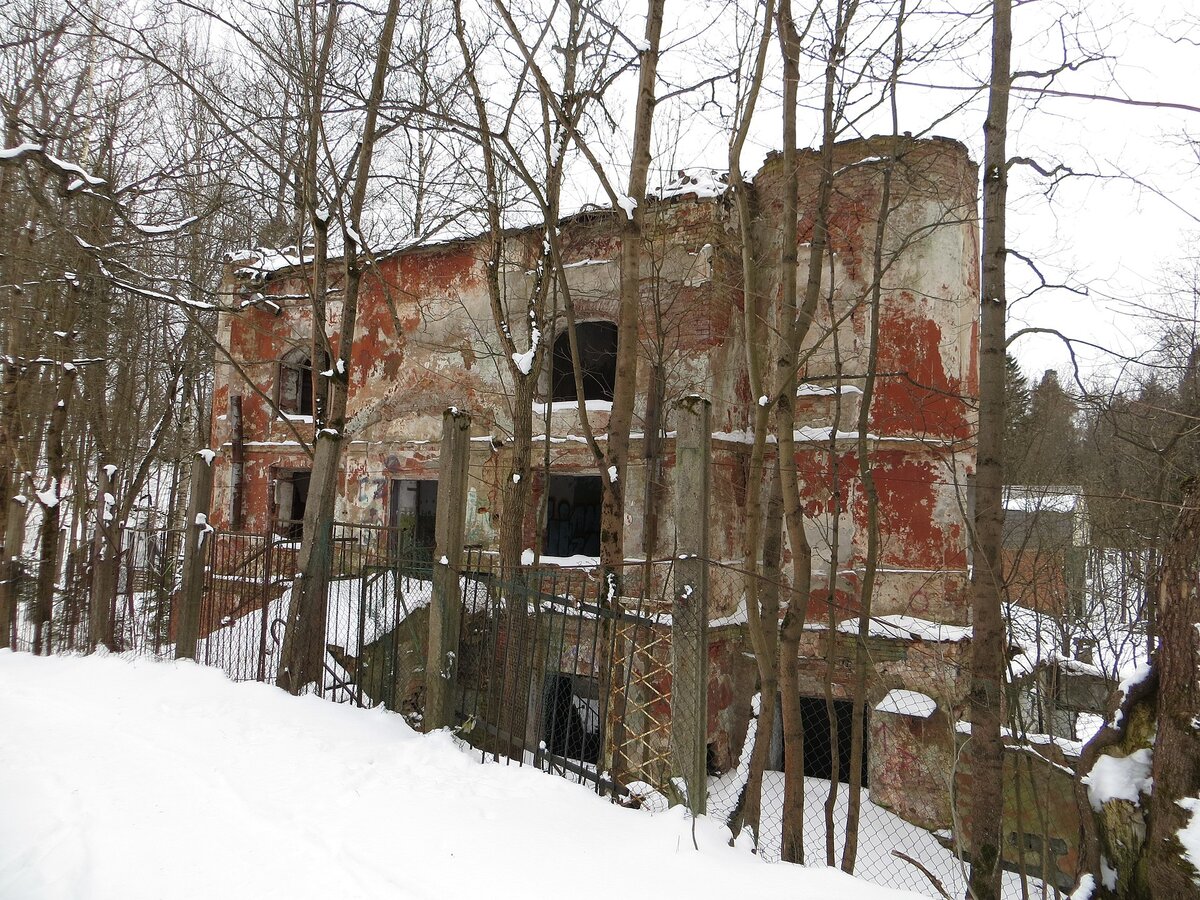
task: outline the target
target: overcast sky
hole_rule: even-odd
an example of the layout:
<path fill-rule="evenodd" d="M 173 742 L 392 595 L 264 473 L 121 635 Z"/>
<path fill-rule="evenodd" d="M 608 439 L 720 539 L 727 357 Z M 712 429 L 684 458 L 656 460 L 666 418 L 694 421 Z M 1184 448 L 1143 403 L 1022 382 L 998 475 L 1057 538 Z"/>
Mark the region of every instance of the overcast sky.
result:
<path fill-rule="evenodd" d="M 1061 163 L 1086 176 L 1062 180 L 1048 197 L 1046 181 L 1024 167 L 1014 170 L 1010 195 L 1009 246 L 1037 260 L 1048 281 L 1069 284 L 1087 296 L 1064 289 L 1045 290 L 1028 299 L 1018 299 L 1037 282 L 1022 262 L 1010 260 L 1011 331 L 1026 326 L 1048 327 L 1136 358 L 1152 346 L 1154 321 L 1148 320 L 1143 306 L 1157 307 L 1177 268 L 1187 264 L 1200 223 L 1200 166 L 1184 132 L 1200 133 L 1200 113 L 1061 97 L 1034 97 L 1025 92 L 1014 97 L 1010 129 L 1010 154 L 1033 157 L 1049 169 Z M 1069 37 L 1066 59 L 1075 62 L 1090 54 L 1103 57 L 1055 78 L 1055 90 L 1199 106 L 1200 47 L 1185 39 L 1200 40 L 1200 26 L 1188 27 L 1189 0 L 1153 0 L 1136 3 L 1119 0 L 1042 0 L 1014 10 L 1014 70 L 1044 69 L 1064 62 L 1063 33 Z M 936 89 L 906 87 L 900 99 L 900 130 L 944 135 L 964 142 L 980 160 L 986 95 L 946 118 L 948 109 L 972 97 L 970 89 L 987 77 L 989 26 L 953 60 L 909 74 L 910 81 L 942 86 Z M 725 169 L 725 135 L 702 116 L 663 108 L 655 122 L 658 162 L 676 166 L 704 165 Z M 667 79 L 696 72 L 696 43 L 727 40 L 728 21 L 717 19 L 720 3 L 667 4 L 675 16 L 668 28 L 663 66 Z M 1033 335 L 1019 340 L 1012 349 L 1032 379 L 1052 366 L 1069 378 L 1070 358 L 1059 339 Z M 742 168 L 753 172 L 765 152 L 780 146 L 778 111 L 767 100 Z M 1122 361 L 1083 345 L 1076 348 L 1086 379 L 1098 371 L 1114 373 Z M 819 120 L 811 113 L 800 118 L 800 144 L 819 141 Z M 960 0 L 947 0 L 918 7 L 935 14 L 976 8 Z M 889 131 L 888 119 L 877 116 L 861 123 L 862 133 Z M 913 46 L 919 44 L 918 21 L 913 21 Z M 1032 87 L 1046 83 L 1026 78 L 1020 84 Z"/>

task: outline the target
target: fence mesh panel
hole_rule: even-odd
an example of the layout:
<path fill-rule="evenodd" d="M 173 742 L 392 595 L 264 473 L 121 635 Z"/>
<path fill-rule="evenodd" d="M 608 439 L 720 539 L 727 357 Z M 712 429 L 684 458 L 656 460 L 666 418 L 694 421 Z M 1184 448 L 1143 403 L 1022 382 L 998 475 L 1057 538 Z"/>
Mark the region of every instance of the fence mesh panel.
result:
<path fill-rule="evenodd" d="M 779 861 L 784 820 L 786 740 L 778 697 L 717 696 L 726 686 L 709 667 L 714 645 L 699 608 L 688 606 L 688 587 L 677 561 L 631 567 L 611 582 L 596 570 L 547 567 L 500 568 L 491 554 L 469 549 L 461 560 L 456 710 L 459 734 L 490 761 L 534 766 L 630 804 L 656 810 L 703 790 L 708 814 L 735 826 L 751 823 L 757 798 L 756 851 L 768 861 Z M 880 884 L 934 896 L 963 896 L 967 869 L 953 851 L 951 836 L 914 825 L 873 800 L 866 760 L 875 716 L 921 720 L 931 714 L 928 696 L 893 690 L 881 704 L 858 711 L 863 747 L 854 754 L 855 704 L 842 696 L 801 698 L 803 803 L 795 805 L 802 823 L 804 864 L 841 866 L 846 853 L 848 825 L 858 807 L 853 874 Z M 333 530 L 321 694 L 332 701 L 392 709 L 421 727 L 432 585 L 432 551 L 413 544 L 411 531 L 338 523 Z M 213 531 L 205 537 L 205 577 L 196 659 L 239 680 L 275 680 L 300 544 L 279 535 Z M 44 651 L 86 651 L 92 603 L 108 603 L 114 648 L 171 657 L 184 535 L 183 531 L 122 529 L 111 597 L 93 598 L 92 560 L 86 553 L 68 557 L 42 636 Z M 36 572 L 26 567 L 17 580 L 10 636 L 17 650 L 34 650 Z M 1032 870 L 1004 873 L 1005 898 L 1064 896 Z M 724 748 L 716 746 L 717 716 L 747 706 L 752 709 L 744 740 Z M 756 798 L 749 795 L 750 762 L 757 743 L 765 763 Z M 855 770 L 863 777 L 857 792 L 848 782 Z"/>

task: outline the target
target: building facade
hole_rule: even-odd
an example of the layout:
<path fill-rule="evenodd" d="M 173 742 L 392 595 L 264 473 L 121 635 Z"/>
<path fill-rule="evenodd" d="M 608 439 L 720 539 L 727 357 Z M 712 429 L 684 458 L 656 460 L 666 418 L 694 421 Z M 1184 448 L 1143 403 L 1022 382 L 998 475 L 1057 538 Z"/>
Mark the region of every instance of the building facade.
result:
<path fill-rule="evenodd" d="M 978 324 L 977 170 L 964 147 L 952 140 L 872 139 L 837 144 L 823 297 L 801 362 L 796 453 L 816 587 L 802 652 L 802 693 L 823 716 L 828 682 L 840 716 L 852 695 L 861 593 L 867 549 L 867 500 L 858 475 L 858 413 L 868 366 L 872 287 L 879 286 L 878 352 L 867 444 L 878 495 L 879 551 L 870 627 L 862 629 L 870 652 L 868 775 L 874 801 L 932 829 L 948 826 L 956 728 L 965 696 L 964 651 L 969 642 L 967 484 L 973 472 Z M 523 516 L 526 547 L 538 557 L 576 561 L 598 555 L 600 476 L 580 423 L 563 317 L 546 324 L 548 351 L 535 405 L 533 502 L 531 510 L 505 511 L 500 503 L 513 432 L 513 392 L 493 321 L 486 281 L 487 246 L 479 237 L 408 249 L 378 258 L 363 286 L 349 376 L 351 425 L 338 498 L 338 520 L 409 529 L 418 545 L 432 534 L 442 410 L 453 404 L 473 415 L 466 541 L 493 549 L 502 515 Z M 710 616 L 718 622 L 722 651 L 713 655 L 710 726 L 719 769 L 737 762 L 750 700 L 727 686 L 746 682 L 745 672 L 720 671 L 746 656 L 727 649 L 744 620 L 740 567 L 747 491 L 750 436 L 755 406 L 746 373 L 745 308 L 737 215 L 720 193 L 683 177 L 669 198 L 647 201 L 637 393 L 625 497 L 626 553 L 643 560 L 672 557 L 672 399 L 698 393 L 712 403 Z M 229 262 L 223 287 L 234 309 L 221 314 L 213 405 L 213 441 L 218 450 L 211 521 L 219 527 L 298 537 L 306 499 L 312 419 L 327 361 L 313 352 L 312 312 L 303 260 L 256 251 Z M 576 214 L 560 224 L 592 433 L 605 435 L 612 392 L 622 212 L 605 210 Z M 751 184 L 759 286 L 771 298 L 779 292 L 783 156 L 768 159 Z M 527 296 L 541 249 L 540 232 L 507 234 L 501 286 L 513 297 Z M 819 179 L 819 155 L 806 151 L 799 156 L 800 243 L 810 240 Z M 887 226 L 878 226 L 881 194 L 887 168 L 892 171 Z M 336 288 L 327 302 L 327 328 L 335 334 L 342 314 Z M 801 246 L 800 284 L 807 278 L 807 255 Z M 925 697 L 908 708 L 895 698 Z M 530 346 L 527 325 L 516 344 Z"/>

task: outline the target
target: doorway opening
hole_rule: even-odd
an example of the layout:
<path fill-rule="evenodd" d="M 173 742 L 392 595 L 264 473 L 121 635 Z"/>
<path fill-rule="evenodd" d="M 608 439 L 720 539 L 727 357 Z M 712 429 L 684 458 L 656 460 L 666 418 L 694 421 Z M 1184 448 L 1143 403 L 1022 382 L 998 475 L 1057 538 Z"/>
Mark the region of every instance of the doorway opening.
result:
<path fill-rule="evenodd" d="M 311 473 L 309 470 L 282 470 L 275 473 L 275 503 L 276 517 L 275 532 L 283 538 L 293 541 L 301 540 L 303 536 L 303 523 L 308 497 Z"/>
<path fill-rule="evenodd" d="M 435 544 L 435 527 L 438 487 L 437 479 L 393 479 L 390 483 L 390 491 L 388 517 L 392 545 L 390 549 L 393 557 L 421 555 L 431 555 Z"/>

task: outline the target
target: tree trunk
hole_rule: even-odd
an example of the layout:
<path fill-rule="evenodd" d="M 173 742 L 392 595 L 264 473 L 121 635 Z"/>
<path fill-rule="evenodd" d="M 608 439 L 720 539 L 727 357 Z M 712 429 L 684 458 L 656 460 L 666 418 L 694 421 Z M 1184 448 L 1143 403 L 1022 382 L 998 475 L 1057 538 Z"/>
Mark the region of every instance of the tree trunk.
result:
<path fill-rule="evenodd" d="M 758 672 L 760 709 L 747 780 L 729 825 L 735 834 L 748 826 L 757 845 L 760 839 L 761 785 L 770 750 L 777 694 L 780 563 L 782 540 L 782 500 L 777 464 L 770 482 L 765 538 L 763 528 L 762 487 L 766 481 L 764 464 L 770 407 L 760 399 L 770 395 L 765 383 L 768 373 L 768 301 L 759 288 L 759 256 L 754 232 L 755 216 L 753 197 L 742 176 L 741 155 L 750 130 L 770 48 L 775 12 L 774 0 L 767 0 L 763 15 L 763 25 L 738 127 L 730 141 L 728 169 L 733 202 L 736 210 L 743 286 L 743 336 L 746 352 L 746 369 L 751 395 L 755 398 L 753 442 L 746 477 L 746 525 L 743 544 L 744 591 L 747 605 L 747 624 Z"/>
<path fill-rule="evenodd" d="M 761 603 L 761 648 L 755 643 L 755 655 L 759 665 L 759 685 L 760 709 L 748 774 L 735 833 L 743 827 L 749 828 L 757 846 L 761 844 L 761 799 L 763 776 L 768 762 L 774 727 L 778 689 L 778 634 L 782 541 L 782 522 L 783 504 L 778 468 L 776 464 L 769 485 L 769 498 L 766 507 L 762 554 L 762 584 L 753 601 L 756 607 Z"/>
<path fill-rule="evenodd" d="M 865 722 L 868 664 L 866 644 L 872 612 L 879 551 L 879 496 L 870 455 L 868 436 L 871 422 L 871 407 L 878 368 L 879 334 L 885 242 L 890 214 L 892 180 L 900 145 L 896 89 L 903 56 L 903 29 L 906 12 L 906 0 L 900 0 L 896 21 L 892 65 L 888 88 L 891 111 L 892 147 L 884 167 L 873 249 L 873 268 L 868 312 L 870 319 L 867 349 L 868 356 L 857 424 L 857 450 L 859 474 L 867 511 L 867 543 L 860 596 L 859 625 L 855 651 L 855 674 L 846 837 L 841 863 L 843 871 L 853 874 L 857 856 L 862 787 L 862 760 L 865 750 Z"/>
<path fill-rule="evenodd" d="M 349 378 L 362 273 L 361 220 L 377 132 L 376 123 L 384 89 L 400 0 L 390 0 L 376 52 L 372 84 L 361 134 L 353 192 L 343 227 L 345 267 L 342 319 L 337 351 L 339 364 L 334 364 L 329 380 L 329 405 L 326 425 L 317 434 L 299 563 L 300 576 L 295 587 L 281 656 L 277 685 L 298 695 L 310 685 L 320 685 L 324 647 L 327 591 L 332 559 L 332 535 L 342 450 L 345 445 Z"/>
<path fill-rule="evenodd" d="M 57 400 L 47 428 L 46 441 L 47 484 L 42 499 L 42 520 L 40 530 L 40 552 L 35 605 L 35 628 L 34 653 L 52 653 L 52 626 L 55 588 L 58 580 L 62 489 L 65 469 L 63 434 L 67 419 L 68 405 L 75 382 L 75 369 L 63 367 L 58 379 Z M 51 493 L 53 497 L 48 503 L 44 496 Z"/>
<path fill-rule="evenodd" d="M 1159 599 L 1160 643 L 1155 661 L 1158 676 L 1157 733 L 1154 743 L 1152 768 L 1153 788 L 1146 839 L 1145 880 L 1154 899 L 1193 900 L 1200 897 L 1200 871 L 1183 859 L 1178 833 L 1200 814 L 1200 732 L 1195 725 L 1200 714 L 1200 578 L 1200 484 L 1193 479 L 1186 493 L 1183 508 L 1165 551 Z"/>
<path fill-rule="evenodd" d="M 1003 809 L 1001 711 L 1005 641 L 1005 629 L 1001 614 L 1002 468 L 1002 445 L 1005 415 L 1006 296 L 1005 292 L 1007 157 L 1006 143 L 1010 77 L 1011 37 L 1011 0 L 993 0 L 992 64 L 988 114 L 985 122 L 980 349 L 980 386 L 972 588 L 973 639 L 971 643 L 968 709 L 973 731 L 964 751 L 971 774 L 965 821 L 971 865 L 968 891 L 975 900 L 998 900 L 1000 893 L 1000 847 Z"/>
<path fill-rule="evenodd" d="M 644 48 L 640 52 L 640 67 L 629 178 L 626 201 L 637 205 L 625 209 L 621 230 L 620 285 L 617 328 L 618 338 L 613 402 L 609 423 L 606 461 L 608 468 L 601 478 L 603 487 L 600 528 L 601 557 L 608 583 L 618 590 L 624 557 L 624 498 L 626 467 L 634 404 L 638 386 L 637 377 L 643 220 L 651 145 L 651 136 L 656 100 L 655 92 L 664 0 L 648 0 Z"/>

